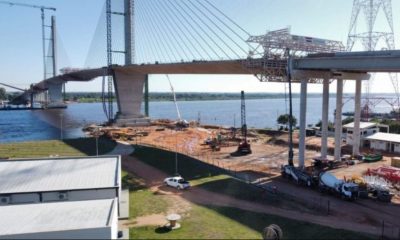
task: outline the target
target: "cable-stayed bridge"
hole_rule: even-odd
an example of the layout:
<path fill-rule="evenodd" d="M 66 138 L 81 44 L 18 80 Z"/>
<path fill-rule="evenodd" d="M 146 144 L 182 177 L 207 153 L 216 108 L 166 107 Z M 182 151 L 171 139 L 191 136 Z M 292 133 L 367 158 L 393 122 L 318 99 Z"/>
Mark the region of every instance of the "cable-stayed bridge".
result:
<path fill-rule="evenodd" d="M 86 65 L 81 69 L 72 69 L 64 68 L 63 74 L 54 76 L 34 85 L 21 98 L 33 100 L 44 95 L 39 92 L 47 92 L 46 101 L 50 107 L 63 106 L 62 85 L 69 81 L 89 81 L 103 76 L 104 108 L 109 119 L 120 125 L 135 125 L 148 124 L 149 120 L 140 111 L 141 102 L 147 102 L 146 95 L 149 74 L 253 74 L 262 81 L 279 82 L 301 82 L 300 151 L 300 164 L 304 164 L 305 137 L 307 102 L 307 83 L 322 83 L 324 87 L 323 96 L 322 157 L 327 155 L 327 132 L 328 120 L 329 86 L 333 79 L 337 81 L 336 141 L 341 141 L 341 119 L 343 80 L 356 80 L 355 115 L 355 123 L 354 139 L 360 138 L 359 130 L 361 103 L 361 81 L 370 79 L 369 72 L 400 72 L 400 51 L 345 52 L 345 47 L 341 42 L 291 34 L 290 29 L 270 31 L 260 36 L 253 36 L 215 6 L 208 0 L 106 0 L 103 13 L 98 24 L 93 42 L 90 48 Z M 112 98 L 114 90 L 117 99 L 118 109 L 116 116 L 112 107 Z M 355 143 L 354 154 L 358 153 L 359 146 Z M 340 148 L 335 151 L 335 156 L 340 156 Z"/>

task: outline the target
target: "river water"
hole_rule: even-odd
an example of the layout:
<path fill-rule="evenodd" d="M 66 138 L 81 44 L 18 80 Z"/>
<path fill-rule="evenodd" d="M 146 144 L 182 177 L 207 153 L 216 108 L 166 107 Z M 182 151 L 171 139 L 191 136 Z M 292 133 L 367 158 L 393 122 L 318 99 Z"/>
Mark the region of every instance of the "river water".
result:
<path fill-rule="evenodd" d="M 65 138 L 74 138 L 83 136 L 82 127 L 88 124 L 95 123 L 101 123 L 106 120 L 101 103 L 75 103 L 68 105 L 68 109 L 25 111 L 0 111 L 0 143 L 56 139 Z M 240 100 L 236 101 L 196 101 L 178 102 L 182 117 L 187 120 L 196 120 L 200 117 L 201 124 L 208 124 L 240 127 L 240 119 L 241 107 Z M 260 100 L 246 100 L 246 109 L 247 123 L 249 127 L 260 128 L 277 128 L 276 120 L 278 116 L 287 112 L 287 103 L 285 99 L 264 99 Z M 177 113 L 173 102 L 150 102 L 150 117 L 154 119 L 177 119 Z M 315 124 L 321 119 L 322 107 L 322 98 L 315 97 L 308 99 L 307 124 Z M 333 121 L 336 101 L 334 97 L 330 99 L 329 118 Z M 293 113 L 299 120 L 299 98 L 293 98 Z M 382 103 L 374 109 L 378 112 L 387 112 L 391 111 L 391 107 L 386 104 Z M 350 101 L 344 105 L 344 111 L 354 111 L 354 102 Z"/>

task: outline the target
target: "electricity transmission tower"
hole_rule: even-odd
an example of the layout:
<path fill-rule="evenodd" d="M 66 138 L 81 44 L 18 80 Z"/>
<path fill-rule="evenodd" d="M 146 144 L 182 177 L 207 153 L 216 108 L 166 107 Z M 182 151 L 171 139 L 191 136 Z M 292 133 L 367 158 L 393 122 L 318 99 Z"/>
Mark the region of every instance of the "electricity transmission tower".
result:
<path fill-rule="evenodd" d="M 381 40 L 385 43 L 384 48 L 390 50 L 394 50 L 395 48 L 394 30 L 392 8 L 392 4 L 391 0 L 354 0 L 350 27 L 347 44 L 347 50 L 351 51 L 357 42 L 361 42 L 361 43 L 365 51 L 372 51 L 376 50 L 378 42 Z M 400 100 L 398 78 L 397 74 L 389 74 L 397 99 L 397 107 L 400 107 Z M 386 20 L 388 30 L 382 31 L 375 30 L 377 21 L 380 11 L 382 11 Z M 367 98 L 367 107 L 369 104 L 370 82 L 366 82 L 365 87 Z M 365 29 L 366 26 L 366 31 L 359 31 L 359 29 Z"/>

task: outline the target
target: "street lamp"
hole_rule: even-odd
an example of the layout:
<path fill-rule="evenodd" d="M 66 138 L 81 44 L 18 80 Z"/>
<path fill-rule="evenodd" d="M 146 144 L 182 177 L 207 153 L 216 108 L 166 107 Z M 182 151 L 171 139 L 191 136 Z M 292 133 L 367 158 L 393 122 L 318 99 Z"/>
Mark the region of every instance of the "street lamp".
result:
<path fill-rule="evenodd" d="M 178 132 L 176 132 L 175 135 L 175 146 L 176 144 L 175 149 L 175 171 L 176 175 L 179 175 L 178 170 L 178 156 L 177 149 L 178 151 L 177 146 L 177 136 Z"/>
<path fill-rule="evenodd" d="M 97 126 L 94 133 L 94 135 L 96 142 L 96 156 L 99 156 L 99 149 L 98 145 L 99 133 L 99 129 Z"/>
<path fill-rule="evenodd" d="M 60 139 L 63 140 L 63 113 L 61 113 L 59 114 L 60 118 Z"/>

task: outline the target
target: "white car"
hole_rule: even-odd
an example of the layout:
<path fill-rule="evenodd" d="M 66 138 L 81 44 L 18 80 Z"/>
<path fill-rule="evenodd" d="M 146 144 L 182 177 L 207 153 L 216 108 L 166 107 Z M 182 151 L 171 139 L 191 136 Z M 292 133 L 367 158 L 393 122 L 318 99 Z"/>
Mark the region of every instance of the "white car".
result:
<path fill-rule="evenodd" d="M 170 177 L 165 179 L 164 182 L 167 185 L 181 190 L 186 189 L 190 187 L 190 183 L 187 181 L 185 181 L 182 177 L 176 176 L 178 177 Z"/>

